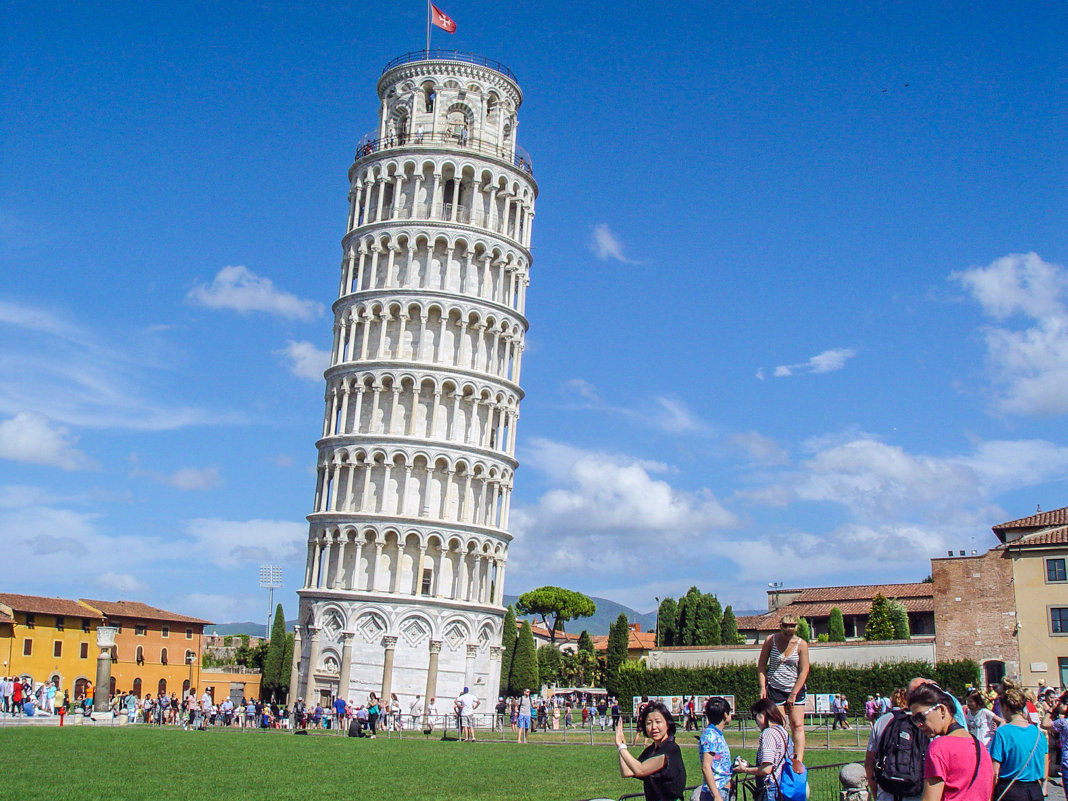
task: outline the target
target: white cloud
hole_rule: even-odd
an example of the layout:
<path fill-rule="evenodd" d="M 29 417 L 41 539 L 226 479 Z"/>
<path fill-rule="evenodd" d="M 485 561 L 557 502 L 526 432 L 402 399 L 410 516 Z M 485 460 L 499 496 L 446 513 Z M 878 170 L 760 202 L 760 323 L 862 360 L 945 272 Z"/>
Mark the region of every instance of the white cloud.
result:
<path fill-rule="evenodd" d="M 960 282 L 991 318 L 1002 322 L 1017 315 L 1031 320 L 1031 325 L 1022 329 L 1003 326 L 988 326 L 984 331 L 987 350 L 987 361 L 995 386 L 994 406 L 1001 411 L 1012 414 L 1042 416 L 1059 415 L 1068 412 L 1068 394 L 1063 390 L 1068 384 L 1068 307 L 1065 302 L 1068 274 L 1064 267 L 1045 262 L 1035 253 L 1006 255 L 985 267 L 976 267 L 951 274 L 950 279 Z"/>
<path fill-rule="evenodd" d="M 661 557 L 670 558 L 682 546 L 716 530 L 736 525 L 736 519 L 709 491 L 685 492 L 652 475 L 670 471 L 665 464 L 638 460 L 624 455 L 592 452 L 537 438 L 528 445 L 532 453 L 525 463 L 541 471 L 555 484 L 534 505 L 514 508 L 511 524 L 518 537 L 514 546 L 520 568 L 534 573 L 541 570 L 596 570 L 629 569 L 640 574 L 652 568 L 648 549 L 654 544 Z"/>
<path fill-rule="evenodd" d="M 654 426 L 660 430 L 673 434 L 691 434 L 695 433 L 706 434 L 711 433 L 711 427 L 690 410 L 685 403 L 675 397 L 663 396 L 657 396 L 653 399 L 656 410 L 651 417 Z"/>
<path fill-rule="evenodd" d="M 319 350 L 311 342 L 287 340 L 286 345 L 283 349 L 276 351 L 276 355 L 284 356 L 289 362 L 288 366 L 291 372 L 299 378 L 318 382 L 323 380 L 323 374 L 329 365 L 330 355 L 329 351 Z"/>
<path fill-rule="evenodd" d="M 789 462 L 789 457 L 786 451 L 773 439 L 754 431 L 735 433 L 730 439 L 730 444 L 743 453 L 754 463 L 765 465 L 781 465 Z"/>
<path fill-rule="evenodd" d="M 199 553 L 220 567 L 234 567 L 268 562 L 301 561 L 306 553 L 307 524 L 288 521 L 266 520 L 233 521 L 211 518 L 201 518 L 188 521 L 184 526 L 185 533 L 192 539 Z"/>
<path fill-rule="evenodd" d="M 821 374 L 832 372 L 842 369 L 850 359 L 857 355 L 857 348 L 834 348 L 822 352 L 801 363 L 777 366 L 774 371 L 774 377 L 786 377 L 802 373 Z M 762 369 L 757 372 L 758 379 L 763 380 L 764 376 Z"/>
<path fill-rule="evenodd" d="M 323 314 L 323 305 L 313 301 L 301 299 L 290 293 L 276 288 L 269 278 L 259 276 L 244 266 L 227 266 L 221 269 L 209 285 L 197 285 L 186 294 L 189 301 L 214 309 L 231 309 L 243 314 L 258 311 L 280 316 L 287 319 L 311 320 Z"/>
<path fill-rule="evenodd" d="M 110 345 L 95 332 L 86 329 L 74 319 L 31 306 L 0 301 L 0 415 L 16 415 L 27 410 L 43 414 L 49 419 L 72 426 L 142 430 L 171 430 L 191 425 L 228 424 L 246 422 L 246 413 L 213 411 L 191 406 L 174 406 L 158 400 L 171 394 L 156 381 L 151 371 L 172 370 L 172 363 L 148 357 L 139 346 L 144 344 L 138 336 L 121 345 Z"/>
<path fill-rule="evenodd" d="M 978 443 L 971 453 L 945 456 L 909 452 L 899 446 L 886 444 L 871 436 L 860 434 L 842 442 L 829 438 L 813 441 L 813 454 L 797 468 L 781 472 L 778 477 L 753 490 L 740 492 L 740 496 L 763 504 L 780 506 L 800 501 L 833 503 L 849 511 L 856 521 L 878 526 L 921 520 L 933 526 L 943 525 L 958 528 L 981 525 L 1002 513 L 993 505 L 996 495 L 1060 478 L 1068 471 L 1068 448 L 1041 440 L 993 441 Z"/>
<path fill-rule="evenodd" d="M 625 256 L 622 242 L 607 224 L 601 223 L 594 227 L 589 245 L 590 249 L 600 261 L 606 261 L 611 259 L 628 264 L 636 264 L 637 262 Z"/>
<path fill-rule="evenodd" d="M 66 470 L 88 469 L 94 466 L 91 460 L 75 447 L 78 440 L 63 426 L 55 426 L 42 414 L 24 411 L 17 414 L 11 419 L 0 421 L 0 458 L 26 463 L 56 466 Z"/>
<path fill-rule="evenodd" d="M 116 592 L 128 597 L 133 594 L 146 592 L 149 588 L 148 584 L 127 573 L 118 573 L 111 570 L 96 576 L 96 583 L 105 589 Z"/>
<path fill-rule="evenodd" d="M 158 478 L 161 482 L 182 490 L 205 490 L 214 488 L 223 484 L 219 468 L 210 467 L 208 468 L 181 468 L 170 474 Z"/>
<path fill-rule="evenodd" d="M 576 395 L 595 404 L 601 403 L 601 399 L 598 394 L 595 386 L 590 382 L 581 378 L 574 378 L 567 381 L 562 385 L 561 390 L 566 394 L 571 394 Z"/>

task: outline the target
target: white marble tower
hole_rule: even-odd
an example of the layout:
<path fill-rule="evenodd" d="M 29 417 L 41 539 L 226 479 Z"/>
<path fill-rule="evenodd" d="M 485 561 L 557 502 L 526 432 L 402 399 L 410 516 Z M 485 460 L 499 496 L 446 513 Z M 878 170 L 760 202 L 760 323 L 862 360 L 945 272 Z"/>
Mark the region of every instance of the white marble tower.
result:
<path fill-rule="evenodd" d="M 522 356 L 527 322 L 523 313 L 531 263 L 530 238 L 537 188 L 528 156 L 516 145 L 517 112 L 523 97 L 513 74 L 504 66 L 470 54 L 421 50 L 388 63 L 377 84 L 380 105 L 378 129 L 361 140 L 349 176 L 349 208 L 326 388 L 325 420 L 318 448 L 318 477 L 309 531 L 307 569 L 302 590 L 291 693 L 309 700 L 336 694 L 362 703 L 368 692 L 399 695 L 405 713 L 416 694 L 451 700 L 466 684 L 490 709 L 499 683 L 509 501 L 513 484 Z"/>

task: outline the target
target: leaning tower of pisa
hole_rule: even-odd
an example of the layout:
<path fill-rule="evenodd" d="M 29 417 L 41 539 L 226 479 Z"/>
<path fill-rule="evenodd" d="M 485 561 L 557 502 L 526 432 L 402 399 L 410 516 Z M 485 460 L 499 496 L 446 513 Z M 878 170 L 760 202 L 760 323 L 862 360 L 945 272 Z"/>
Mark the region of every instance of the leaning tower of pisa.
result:
<path fill-rule="evenodd" d="M 362 701 L 368 692 L 399 694 L 405 713 L 416 694 L 452 698 L 467 686 L 487 704 L 497 692 L 501 666 L 502 606 L 519 403 L 532 222 L 537 191 L 530 160 L 517 144 L 517 112 L 523 97 L 514 75 L 504 65 L 466 54 L 433 51 L 410 54 L 387 64 L 378 82 L 378 128 L 360 141 L 349 175 L 349 206 L 334 323 L 314 505 L 309 521 L 308 557 L 300 604 L 291 693 L 310 701 L 333 695 Z"/>

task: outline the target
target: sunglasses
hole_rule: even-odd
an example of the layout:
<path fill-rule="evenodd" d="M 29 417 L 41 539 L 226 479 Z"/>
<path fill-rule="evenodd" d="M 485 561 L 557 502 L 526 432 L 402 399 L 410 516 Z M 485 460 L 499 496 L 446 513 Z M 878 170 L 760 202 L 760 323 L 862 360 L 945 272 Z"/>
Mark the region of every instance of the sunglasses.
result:
<path fill-rule="evenodd" d="M 934 710 L 941 706 L 941 704 L 937 704 L 930 707 L 925 711 L 915 713 L 911 715 L 911 719 L 916 725 L 921 726 L 926 724 L 928 715 Z"/>

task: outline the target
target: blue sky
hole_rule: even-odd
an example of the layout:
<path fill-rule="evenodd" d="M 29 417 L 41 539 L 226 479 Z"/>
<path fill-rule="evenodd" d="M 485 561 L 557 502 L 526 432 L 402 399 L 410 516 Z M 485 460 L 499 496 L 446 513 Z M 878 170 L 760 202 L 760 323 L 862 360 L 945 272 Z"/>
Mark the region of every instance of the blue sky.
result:
<path fill-rule="evenodd" d="M 992 545 L 991 524 L 1068 504 L 1068 210 L 1065 55 L 1066 3 L 673 4 L 488 2 L 441 0 L 459 32 L 435 31 L 434 45 L 481 53 L 509 65 L 526 93 L 518 130 L 539 184 L 519 452 L 507 592 L 553 582 L 650 610 L 655 595 L 682 594 L 693 583 L 742 608 L 761 607 L 768 581 L 797 585 L 922 579 L 930 555 Z M 15 1 L 0 21 L 0 491 L 0 583 L 12 592 L 135 599 L 221 621 L 265 616 L 256 570 L 263 560 L 284 565 L 286 612 L 295 613 L 323 410 L 322 354 L 329 346 L 347 202 L 346 174 L 358 138 L 376 127 L 375 81 L 389 58 L 423 47 L 424 5 L 179 3 L 124 7 L 86 3 L 66 8 Z"/>

